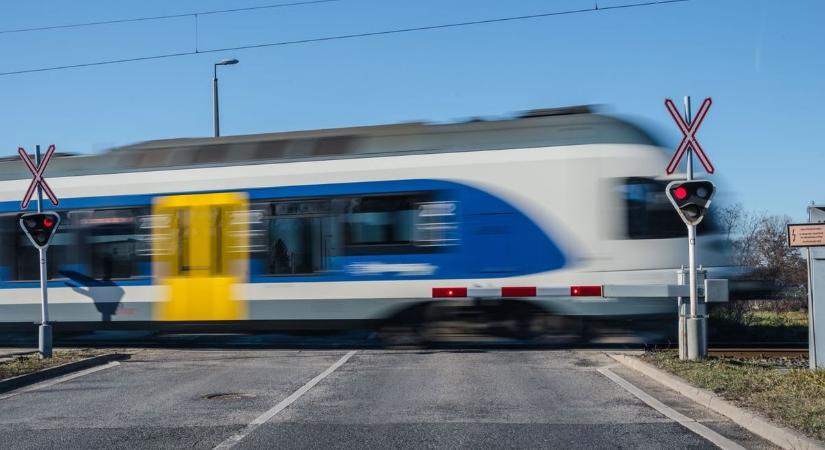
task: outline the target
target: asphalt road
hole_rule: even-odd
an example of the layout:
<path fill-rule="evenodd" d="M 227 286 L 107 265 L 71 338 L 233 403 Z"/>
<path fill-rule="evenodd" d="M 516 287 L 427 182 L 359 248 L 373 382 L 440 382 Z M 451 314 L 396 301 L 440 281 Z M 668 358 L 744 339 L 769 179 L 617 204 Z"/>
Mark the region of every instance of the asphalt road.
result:
<path fill-rule="evenodd" d="M 263 448 L 587 448 L 716 448 L 712 443 L 655 410 L 598 370 L 605 369 L 654 394 L 665 404 L 748 448 L 771 448 L 729 422 L 623 368 L 601 351 L 557 350 L 448 349 L 403 350 L 353 349 L 280 350 L 264 349 L 201 350 L 152 349 L 135 350 L 131 359 L 56 384 L 0 395 L 0 447 L 17 449 L 68 448 L 233 448 L 242 449 Z"/>

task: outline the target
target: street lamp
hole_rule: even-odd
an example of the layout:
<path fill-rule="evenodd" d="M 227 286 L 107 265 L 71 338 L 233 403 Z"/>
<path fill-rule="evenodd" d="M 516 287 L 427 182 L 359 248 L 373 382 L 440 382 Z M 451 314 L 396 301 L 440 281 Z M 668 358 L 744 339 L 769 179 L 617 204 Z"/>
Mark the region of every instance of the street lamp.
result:
<path fill-rule="evenodd" d="M 227 59 L 221 61 L 214 64 L 213 71 L 213 97 L 214 119 L 214 133 L 215 137 L 220 136 L 219 115 L 218 84 L 217 71 L 217 66 L 222 65 L 232 65 L 236 64 L 240 61 L 236 59 Z"/>

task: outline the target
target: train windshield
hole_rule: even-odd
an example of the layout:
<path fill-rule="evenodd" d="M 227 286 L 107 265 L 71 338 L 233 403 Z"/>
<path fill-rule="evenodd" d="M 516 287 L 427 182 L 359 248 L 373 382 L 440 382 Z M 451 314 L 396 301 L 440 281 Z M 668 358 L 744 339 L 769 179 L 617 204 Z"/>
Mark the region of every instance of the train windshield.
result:
<path fill-rule="evenodd" d="M 630 239 L 661 239 L 685 237 L 687 233 L 686 228 L 666 196 L 667 181 L 657 180 L 649 178 L 634 178 L 626 178 L 618 185 L 618 189 L 624 200 L 624 212 L 626 227 L 626 237 Z M 716 231 L 717 227 L 711 209 L 696 229 L 701 233 L 710 233 Z"/>

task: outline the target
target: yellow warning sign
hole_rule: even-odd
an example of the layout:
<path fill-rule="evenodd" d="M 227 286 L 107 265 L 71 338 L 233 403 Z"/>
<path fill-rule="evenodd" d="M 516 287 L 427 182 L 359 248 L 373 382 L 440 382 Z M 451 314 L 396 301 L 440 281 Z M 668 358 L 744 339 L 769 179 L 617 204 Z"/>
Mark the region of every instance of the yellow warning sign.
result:
<path fill-rule="evenodd" d="M 818 224 L 788 224 L 788 242 L 790 247 L 800 247 L 825 246 L 825 223 Z"/>

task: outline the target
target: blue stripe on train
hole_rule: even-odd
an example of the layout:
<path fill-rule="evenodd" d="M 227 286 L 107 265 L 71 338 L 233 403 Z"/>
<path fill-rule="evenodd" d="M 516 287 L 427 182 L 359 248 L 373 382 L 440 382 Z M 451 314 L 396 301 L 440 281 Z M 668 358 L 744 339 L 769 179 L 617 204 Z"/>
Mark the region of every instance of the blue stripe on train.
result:
<path fill-rule="evenodd" d="M 567 259 L 556 243 L 523 212 L 494 195 L 477 188 L 455 182 L 439 180 L 397 180 L 392 181 L 345 183 L 236 190 L 247 192 L 251 200 L 341 196 L 367 194 L 429 191 L 438 193 L 438 199 L 458 201 L 460 245 L 440 248 L 437 252 L 402 254 L 376 254 L 353 256 L 335 256 L 330 258 L 328 271 L 320 274 L 302 275 L 266 275 L 261 259 L 253 257 L 250 264 L 250 282 L 365 281 L 415 279 L 477 279 L 514 276 L 554 270 L 565 266 Z M 60 209 L 71 209 L 140 206 L 149 206 L 155 196 L 204 193 L 194 192 L 62 199 Z M 37 287 L 37 282 L 0 281 L 0 288 Z M 148 272 L 144 277 L 114 282 L 124 286 L 151 284 Z M 18 212 L 19 204 L 15 202 L 0 202 L 0 212 Z M 51 280 L 49 287 L 68 286 L 67 280 Z M 0 268 L 0 273 L 8 273 L 8 268 Z"/>

